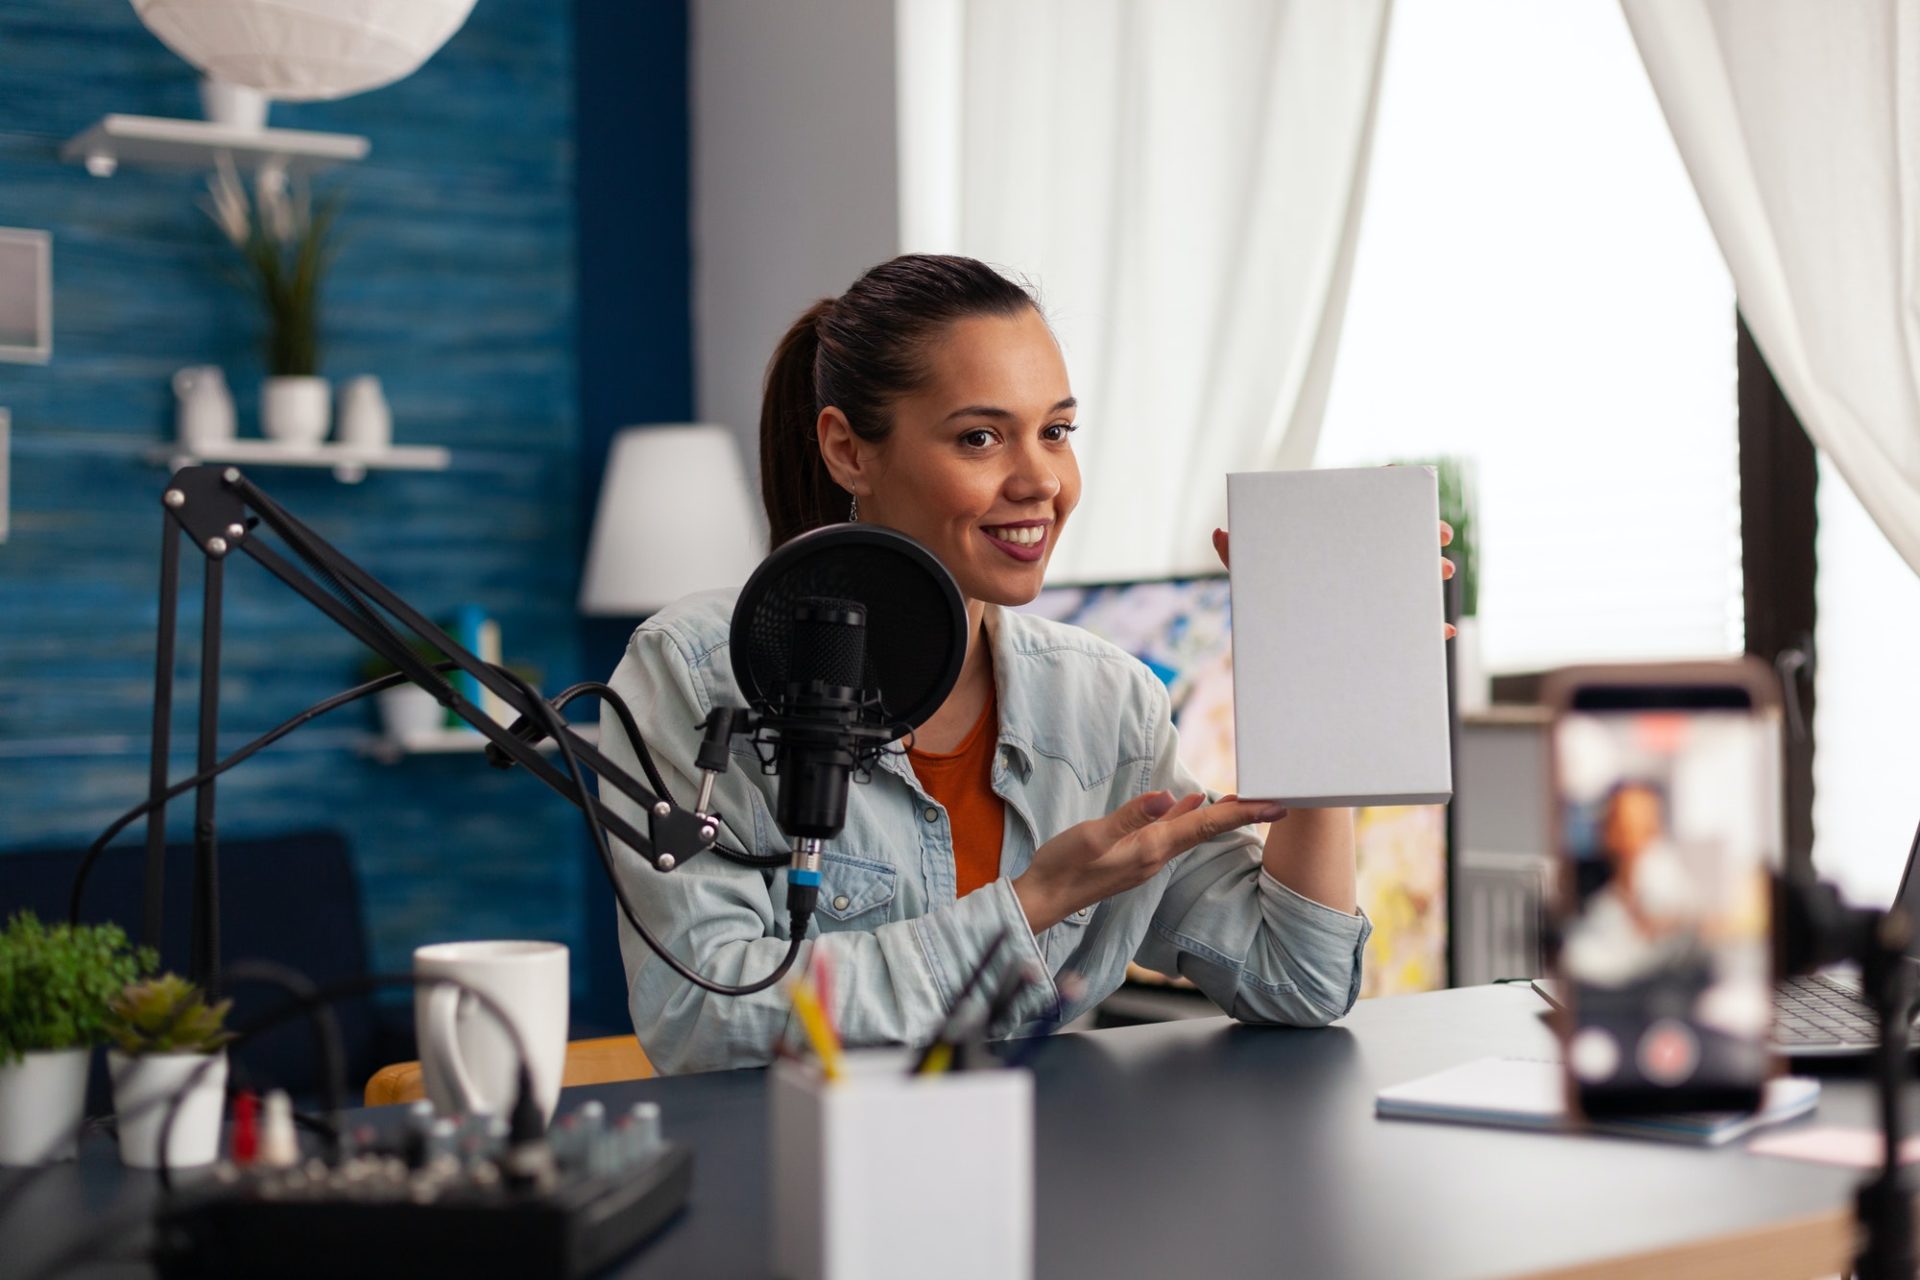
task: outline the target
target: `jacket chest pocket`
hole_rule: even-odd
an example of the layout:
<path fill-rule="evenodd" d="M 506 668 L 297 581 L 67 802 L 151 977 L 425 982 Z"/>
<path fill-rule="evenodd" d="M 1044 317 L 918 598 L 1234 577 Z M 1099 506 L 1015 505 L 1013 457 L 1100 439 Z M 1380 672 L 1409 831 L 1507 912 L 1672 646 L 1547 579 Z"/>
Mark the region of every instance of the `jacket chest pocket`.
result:
<path fill-rule="evenodd" d="M 828 851 L 821 856 L 822 883 L 817 908 L 819 914 L 837 925 L 864 928 L 885 922 L 890 916 L 890 906 L 897 891 L 897 870 L 892 865 Z"/>

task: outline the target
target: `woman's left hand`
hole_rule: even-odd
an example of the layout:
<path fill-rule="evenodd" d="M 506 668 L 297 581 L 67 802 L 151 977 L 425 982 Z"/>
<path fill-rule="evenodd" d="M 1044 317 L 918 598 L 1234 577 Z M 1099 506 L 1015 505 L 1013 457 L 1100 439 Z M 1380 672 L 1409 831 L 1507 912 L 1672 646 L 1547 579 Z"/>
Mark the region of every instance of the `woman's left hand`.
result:
<path fill-rule="evenodd" d="M 1224 567 L 1230 567 L 1229 552 L 1229 536 L 1227 530 L 1215 529 L 1212 534 L 1212 544 Z M 1453 538 L 1453 530 L 1449 523 L 1440 521 L 1440 545 L 1444 547 L 1450 544 Z M 1441 576 L 1443 580 L 1451 579 L 1455 573 L 1455 567 L 1452 561 L 1443 556 L 1441 560 Z M 1453 639 L 1457 629 L 1451 624 L 1444 624 L 1444 638 Z"/>

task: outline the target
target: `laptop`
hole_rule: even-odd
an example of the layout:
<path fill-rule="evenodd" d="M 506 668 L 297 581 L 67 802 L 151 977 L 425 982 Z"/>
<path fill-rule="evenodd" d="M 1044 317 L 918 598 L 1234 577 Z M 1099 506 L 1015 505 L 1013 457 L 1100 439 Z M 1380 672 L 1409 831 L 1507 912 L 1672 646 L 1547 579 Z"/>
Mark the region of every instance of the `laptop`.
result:
<path fill-rule="evenodd" d="M 1771 1043 L 1775 1052 L 1795 1057 L 1840 1057 L 1866 1054 L 1878 1046 L 1878 1017 L 1865 997 L 1857 967 L 1844 966 L 1780 980 L 1774 992 L 1774 1022 Z M 1916 831 L 1895 898 L 1913 918 L 1920 919 L 1920 879 L 1915 878 L 1916 861 L 1920 861 L 1920 829 Z M 1557 979 L 1535 979 L 1532 987 L 1555 1008 L 1564 1007 Z M 1920 929 L 1909 946 L 1907 962 L 1920 966 Z M 1920 1048 L 1910 1022 L 1909 1046 Z"/>

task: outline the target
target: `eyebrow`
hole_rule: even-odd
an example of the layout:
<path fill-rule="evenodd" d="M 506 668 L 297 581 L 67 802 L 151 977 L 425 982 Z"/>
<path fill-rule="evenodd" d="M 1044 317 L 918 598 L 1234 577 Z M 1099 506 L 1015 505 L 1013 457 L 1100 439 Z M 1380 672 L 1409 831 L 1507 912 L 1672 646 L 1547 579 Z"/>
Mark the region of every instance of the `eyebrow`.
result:
<path fill-rule="evenodd" d="M 999 419 L 1013 419 L 1017 416 L 1012 411 L 999 407 L 983 405 L 974 405 L 958 409 L 947 415 L 943 422 L 970 416 L 984 416 Z M 1077 407 L 1077 398 L 1069 396 L 1054 404 L 1047 412 L 1053 414 Z"/>

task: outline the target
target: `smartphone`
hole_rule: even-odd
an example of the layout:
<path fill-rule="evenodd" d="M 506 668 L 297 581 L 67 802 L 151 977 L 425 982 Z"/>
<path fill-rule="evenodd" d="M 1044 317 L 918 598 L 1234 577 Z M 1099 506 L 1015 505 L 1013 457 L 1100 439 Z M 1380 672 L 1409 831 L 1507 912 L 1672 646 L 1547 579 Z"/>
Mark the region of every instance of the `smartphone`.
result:
<path fill-rule="evenodd" d="M 1553 970 L 1565 998 L 1559 1017 L 1570 1100 L 1577 1114 L 1588 1116 L 1756 1109 L 1775 1061 L 1769 1048 L 1773 979 L 1771 883 L 1782 853 L 1779 702 L 1770 667 L 1752 658 L 1715 662 L 1569 668 L 1549 675 L 1544 694 L 1552 713 L 1550 752 L 1555 883 L 1549 896 Z"/>

